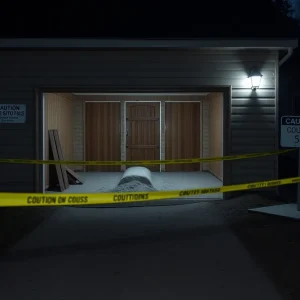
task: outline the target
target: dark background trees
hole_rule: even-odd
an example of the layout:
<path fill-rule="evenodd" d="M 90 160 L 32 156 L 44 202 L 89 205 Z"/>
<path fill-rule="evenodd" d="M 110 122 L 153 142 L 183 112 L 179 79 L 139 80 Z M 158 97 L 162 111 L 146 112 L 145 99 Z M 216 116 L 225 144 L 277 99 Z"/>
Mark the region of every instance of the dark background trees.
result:
<path fill-rule="evenodd" d="M 122 1 L 118 2 L 108 1 L 80 2 L 82 1 L 65 2 L 61 1 L 59 5 L 52 2 L 37 4 L 32 4 L 23 1 L 16 4 L 12 1 L 1 4 L 0 17 L 0 36 L 63 37 L 165 37 L 218 37 L 222 38 L 239 37 L 272 37 L 295 36 L 295 21 L 290 17 L 292 13 L 292 7 L 287 0 L 253 0 L 249 1 L 235 0 L 215 0 L 213 1 L 184 1 L 138 2 Z"/>

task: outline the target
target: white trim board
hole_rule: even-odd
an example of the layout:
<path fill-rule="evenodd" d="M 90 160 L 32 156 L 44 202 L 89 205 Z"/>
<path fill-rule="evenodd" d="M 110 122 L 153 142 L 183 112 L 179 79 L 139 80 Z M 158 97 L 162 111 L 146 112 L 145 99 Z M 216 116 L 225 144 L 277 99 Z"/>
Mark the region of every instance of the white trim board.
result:
<path fill-rule="evenodd" d="M 209 94 L 210 93 L 73 93 L 73 95 L 78 96 L 76 95 L 89 96 L 205 96 Z"/>
<path fill-rule="evenodd" d="M 290 39 L 226 39 L 166 39 L 120 39 L 82 38 L 2 38 L 0 41 L 0 48 L 63 48 L 143 48 L 179 48 L 198 49 L 202 48 L 209 49 L 227 49 L 229 48 L 233 50 L 244 49 L 266 49 L 281 50 L 298 47 L 298 38 Z"/>

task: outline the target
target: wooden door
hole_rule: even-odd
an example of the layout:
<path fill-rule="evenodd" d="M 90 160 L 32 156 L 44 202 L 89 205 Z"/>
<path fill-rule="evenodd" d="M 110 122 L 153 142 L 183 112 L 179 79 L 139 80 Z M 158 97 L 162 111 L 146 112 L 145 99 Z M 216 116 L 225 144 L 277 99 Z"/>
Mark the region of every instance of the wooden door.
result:
<path fill-rule="evenodd" d="M 120 139 L 121 135 L 120 128 L 121 121 L 120 116 L 120 109 L 121 107 L 119 102 L 86 102 L 85 107 L 85 151 L 86 160 L 113 161 L 121 161 L 121 150 Z M 120 171 L 122 167 L 118 166 L 87 166 L 86 171 L 101 171 L 105 172 Z"/>
<path fill-rule="evenodd" d="M 153 102 L 135 103 L 130 102 L 126 104 L 126 155 L 128 161 L 137 160 L 160 160 L 160 102 Z M 160 165 L 144 166 L 153 171 L 160 171 Z"/>
<path fill-rule="evenodd" d="M 200 157 L 200 102 L 166 102 L 165 109 L 165 142 L 166 140 L 165 149 L 165 154 L 166 160 L 177 159 L 183 159 L 196 158 Z M 166 165 L 166 171 L 200 171 L 200 163 L 196 164 L 182 164 Z"/>

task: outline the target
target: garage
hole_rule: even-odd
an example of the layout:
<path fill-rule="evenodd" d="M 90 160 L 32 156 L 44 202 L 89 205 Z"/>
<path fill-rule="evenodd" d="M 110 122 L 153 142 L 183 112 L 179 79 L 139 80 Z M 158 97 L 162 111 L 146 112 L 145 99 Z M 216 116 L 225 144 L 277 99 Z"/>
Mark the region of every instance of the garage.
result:
<path fill-rule="evenodd" d="M 0 41 L 1 59 L 0 82 L 2 89 L 0 97 L 3 106 L 19 105 L 26 114 L 21 118 L 11 119 L 1 123 L 0 137 L 5 143 L 0 144 L 2 158 L 41 160 L 51 158 L 47 137 L 49 130 L 57 131 L 61 145 L 61 154 L 65 160 L 116 160 L 120 161 L 208 157 L 234 155 L 258 152 L 270 152 L 278 150 L 278 98 L 279 62 L 295 45 L 295 40 L 189 39 L 115 39 L 108 40 L 99 38 L 81 39 L 9 39 Z M 269 157 L 196 164 L 167 164 L 145 166 L 153 178 L 153 185 L 159 190 L 166 190 L 175 188 L 224 186 L 278 179 L 278 155 Z M 4 163 L 0 179 L 0 190 L 6 192 L 48 192 L 53 174 L 44 163 L 20 164 Z M 128 170 L 125 166 L 111 165 L 95 166 L 67 165 L 68 173 L 79 177 L 83 184 L 71 184 L 63 192 L 97 191 L 101 192 L 113 189 Z M 230 198 L 234 193 L 224 193 L 223 198 Z M 263 190 L 275 193 L 276 187 Z M 210 194 L 219 199 L 223 196 Z"/>
<path fill-rule="evenodd" d="M 223 156 L 223 138 L 228 134 L 223 132 L 223 93 L 217 92 L 185 93 L 52 93 L 43 93 L 43 121 L 44 160 L 51 159 L 51 142 L 48 135 L 49 130 L 57 130 L 64 159 L 80 161 L 144 161 L 202 158 Z M 151 173 L 151 183 L 154 188 L 159 191 L 179 189 L 189 189 L 203 187 L 218 187 L 223 185 L 223 161 L 214 162 L 178 164 L 160 164 L 144 165 Z M 108 192 L 113 190 L 118 184 L 127 169 L 134 166 L 118 165 L 72 165 L 68 167 L 78 175 L 83 184 L 77 185 L 71 185 L 63 191 L 69 193 L 76 192 Z M 56 166 L 45 165 L 43 170 L 44 184 L 44 192 L 55 191 L 57 182 L 50 173 Z M 203 195 L 197 197 L 212 199 L 222 199 L 222 193 L 217 194 Z"/>

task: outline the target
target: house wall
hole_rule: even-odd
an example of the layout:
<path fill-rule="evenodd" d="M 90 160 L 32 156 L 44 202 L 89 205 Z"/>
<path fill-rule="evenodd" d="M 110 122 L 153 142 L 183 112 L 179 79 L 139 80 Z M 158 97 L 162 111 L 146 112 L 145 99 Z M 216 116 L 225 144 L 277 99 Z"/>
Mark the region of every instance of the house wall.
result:
<path fill-rule="evenodd" d="M 170 91 L 178 89 L 214 86 L 219 87 L 232 86 L 231 113 L 231 122 L 226 130 L 230 131 L 231 139 L 231 147 L 225 151 L 233 154 L 255 152 L 271 151 L 277 148 L 275 137 L 276 133 L 275 84 L 278 55 L 277 51 L 251 50 L 162 50 L 158 49 L 144 50 L 80 50 L 0 50 L 0 103 L 7 104 L 27 104 L 27 120 L 25 124 L 1 124 L 0 138 L 7 142 L 0 145 L 0 151 L 3 158 L 34 158 L 39 157 L 38 145 L 39 141 L 36 137 L 37 116 L 36 105 L 36 94 L 34 89 L 38 87 L 83 88 L 88 92 L 92 89 L 105 89 L 109 92 L 121 86 L 123 91 L 134 88 L 138 90 L 150 90 L 154 87 L 166 89 Z M 231 167 L 231 174 L 227 175 L 229 183 L 242 183 L 276 178 L 276 157 L 269 157 L 264 159 L 239 162 L 232 162 Z M 7 164 L 2 166 L 2 171 L 0 175 L 0 191 L 36 191 L 39 179 L 36 175 L 36 170 L 41 170 L 35 165 L 23 165 Z M 247 76 L 247 71 L 254 66 L 259 67 L 263 75 L 260 88 L 255 92 L 251 91 Z M 243 168 L 243 164 L 247 164 L 248 168 Z"/>
<path fill-rule="evenodd" d="M 44 115 L 45 118 L 44 123 L 44 146 L 45 160 L 49 159 L 49 139 L 48 130 L 54 129 L 58 129 L 59 136 L 63 154 L 65 160 L 73 160 L 73 128 L 72 124 L 73 120 L 73 111 L 72 94 L 46 93 L 44 95 L 45 114 Z M 49 165 L 45 165 L 45 182 L 47 188 L 49 184 Z M 70 168 L 74 168 L 71 165 Z"/>
<path fill-rule="evenodd" d="M 300 92 L 299 88 L 300 66 L 300 48 L 296 48 L 293 52 L 292 56 L 280 67 L 279 86 L 279 100 L 278 113 L 279 121 L 282 116 L 289 115 L 300 116 Z M 280 155 L 278 158 L 279 178 L 298 177 L 298 151 L 293 151 Z M 290 202 L 297 199 L 297 185 L 287 185 L 278 187 L 280 197 Z M 284 149 L 286 148 L 281 147 L 279 141 L 279 148 Z"/>
<path fill-rule="evenodd" d="M 210 157 L 219 157 L 223 156 L 223 95 L 220 93 L 212 93 L 207 96 L 207 101 L 209 104 L 210 109 L 209 110 L 209 147 Z M 218 178 L 223 181 L 223 161 L 216 161 L 214 162 L 209 162 L 208 170 Z"/>

